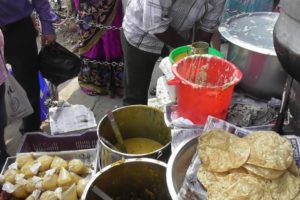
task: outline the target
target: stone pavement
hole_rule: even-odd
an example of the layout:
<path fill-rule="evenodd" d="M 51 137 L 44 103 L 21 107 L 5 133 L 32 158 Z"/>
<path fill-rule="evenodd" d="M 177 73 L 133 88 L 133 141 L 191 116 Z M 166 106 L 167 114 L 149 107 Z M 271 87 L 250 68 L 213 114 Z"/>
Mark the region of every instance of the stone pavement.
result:
<path fill-rule="evenodd" d="M 116 106 L 122 106 L 122 99 L 117 97 L 112 99 L 108 96 L 89 96 L 83 93 L 80 89 L 78 84 L 77 77 L 71 80 L 64 83 L 58 87 L 59 95 L 59 99 L 67 101 L 71 104 L 80 104 L 84 105 L 89 108 L 93 111 L 97 122 L 97 124 L 104 115 L 107 111 L 112 109 Z M 18 147 L 21 141 L 22 136 L 18 130 L 21 124 L 21 121 L 18 121 L 6 127 L 5 132 L 5 137 L 9 155 L 15 155 L 17 147 Z M 151 83 L 150 90 L 156 85 L 157 78 L 161 76 L 162 74 L 160 70 L 156 64 L 152 77 Z M 49 132 L 49 127 L 46 126 L 45 131 Z"/>

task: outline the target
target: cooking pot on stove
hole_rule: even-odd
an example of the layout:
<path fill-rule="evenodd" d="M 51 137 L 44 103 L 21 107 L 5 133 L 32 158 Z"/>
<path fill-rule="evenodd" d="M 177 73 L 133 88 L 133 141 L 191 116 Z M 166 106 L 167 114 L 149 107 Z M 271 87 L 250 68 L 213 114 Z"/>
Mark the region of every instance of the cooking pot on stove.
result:
<path fill-rule="evenodd" d="M 275 52 L 273 42 L 273 31 L 274 25 L 279 15 L 278 13 L 268 12 L 257 12 L 253 13 L 249 13 L 239 14 L 229 18 L 224 23 L 220 25 L 219 30 L 224 38 L 229 41 L 228 53 L 227 54 L 227 59 L 236 65 L 243 73 L 243 78 L 239 84 L 238 87 L 251 96 L 257 97 L 258 98 L 269 99 L 273 97 L 281 98 L 287 75 L 281 66 Z"/>

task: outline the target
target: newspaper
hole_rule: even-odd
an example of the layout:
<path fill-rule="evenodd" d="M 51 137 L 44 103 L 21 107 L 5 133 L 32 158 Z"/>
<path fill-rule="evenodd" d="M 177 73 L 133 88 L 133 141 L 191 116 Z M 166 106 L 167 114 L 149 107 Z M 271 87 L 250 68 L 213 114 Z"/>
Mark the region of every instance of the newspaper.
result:
<path fill-rule="evenodd" d="M 181 200 L 185 199 L 194 200 L 192 199 L 199 200 L 197 199 L 206 200 L 207 198 L 206 191 L 198 180 L 197 175 L 198 170 L 201 164 L 201 162 L 196 151 L 195 154 L 188 169 L 184 180 L 181 188 L 178 193 L 178 199 Z M 204 127 L 203 132 L 205 132 L 211 129 L 220 128 L 236 135 L 242 137 L 250 133 L 250 130 L 245 129 L 241 128 L 222 120 L 216 118 L 209 115 L 207 122 Z M 300 138 L 294 135 L 286 135 L 282 136 L 287 138 L 291 141 L 294 151 L 294 158 L 299 169 L 300 163 L 300 153 L 299 149 L 300 145 Z M 263 129 L 258 129 L 261 130 Z"/>
<path fill-rule="evenodd" d="M 94 128 L 97 126 L 95 118 L 93 112 L 89 109 L 83 105 L 71 105 L 67 103 L 65 104 L 64 104 L 59 107 L 51 107 L 49 110 L 49 114 L 50 124 L 51 134 L 54 135 L 64 133 L 68 133 L 74 131 L 86 129 Z"/>
<path fill-rule="evenodd" d="M 203 127 L 194 127 L 192 128 L 180 128 L 172 129 L 171 131 L 172 135 L 171 148 L 172 152 L 173 152 L 177 151 L 175 149 L 182 144 L 188 141 L 192 138 L 194 138 L 198 136 L 202 133 Z"/>

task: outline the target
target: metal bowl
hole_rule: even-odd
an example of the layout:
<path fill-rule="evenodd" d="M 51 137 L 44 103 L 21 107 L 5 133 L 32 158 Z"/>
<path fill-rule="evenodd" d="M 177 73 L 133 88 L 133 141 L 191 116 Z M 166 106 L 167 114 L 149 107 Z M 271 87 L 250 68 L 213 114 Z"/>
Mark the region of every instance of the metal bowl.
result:
<path fill-rule="evenodd" d="M 186 173 L 187 170 L 191 162 L 193 155 L 195 154 L 198 143 L 198 137 L 196 137 L 179 146 L 176 151 L 172 154 L 168 162 L 167 167 L 167 184 L 169 192 L 173 200 L 177 200 L 177 194 L 179 191 L 183 183 Z"/>
<path fill-rule="evenodd" d="M 166 178 L 166 169 L 167 165 L 163 162 L 154 159 L 146 158 L 131 158 L 115 163 L 104 168 L 93 177 L 87 185 L 83 194 L 81 200 L 108 199 L 110 198 L 102 198 L 107 196 L 113 199 L 125 200 L 132 199 L 137 199 L 150 200 L 154 199 L 159 200 L 171 200 L 170 196 L 167 189 Z"/>

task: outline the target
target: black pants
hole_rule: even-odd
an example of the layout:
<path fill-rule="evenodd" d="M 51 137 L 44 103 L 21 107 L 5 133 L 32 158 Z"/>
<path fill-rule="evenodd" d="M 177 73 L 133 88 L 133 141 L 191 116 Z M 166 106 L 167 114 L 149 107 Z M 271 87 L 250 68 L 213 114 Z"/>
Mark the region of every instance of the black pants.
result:
<path fill-rule="evenodd" d="M 125 67 L 124 69 L 125 73 L 124 82 L 124 94 L 123 105 L 143 104 L 147 106 L 148 96 L 148 91 L 154 66 L 160 55 L 159 54 L 149 53 L 141 50 L 135 47 L 128 43 L 127 39 L 125 37 L 123 32 L 121 32 L 121 38 L 122 46 L 124 57 L 124 63 Z"/>
<path fill-rule="evenodd" d="M 27 117 L 23 119 L 23 126 L 20 130 L 22 134 L 26 132 L 39 131 L 41 122 L 40 117 L 40 107 L 39 96 L 40 90 L 38 76 L 37 58 L 38 54 L 37 46 L 36 41 L 36 32 L 34 28 L 33 23 L 30 17 L 27 17 L 17 22 L 12 24 L 6 25 L 3 31 L 5 45 L 4 43 L 5 57 L 7 62 L 12 65 L 13 73 L 16 79 L 24 89 L 34 110 L 34 113 Z"/>
<path fill-rule="evenodd" d="M 3 84 L 1 85 L 0 86 L 0 148 L 1 154 L 6 152 L 6 147 L 4 137 L 4 129 L 6 125 L 6 110 L 4 97 L 5 91 L 5 85 Z"/>

